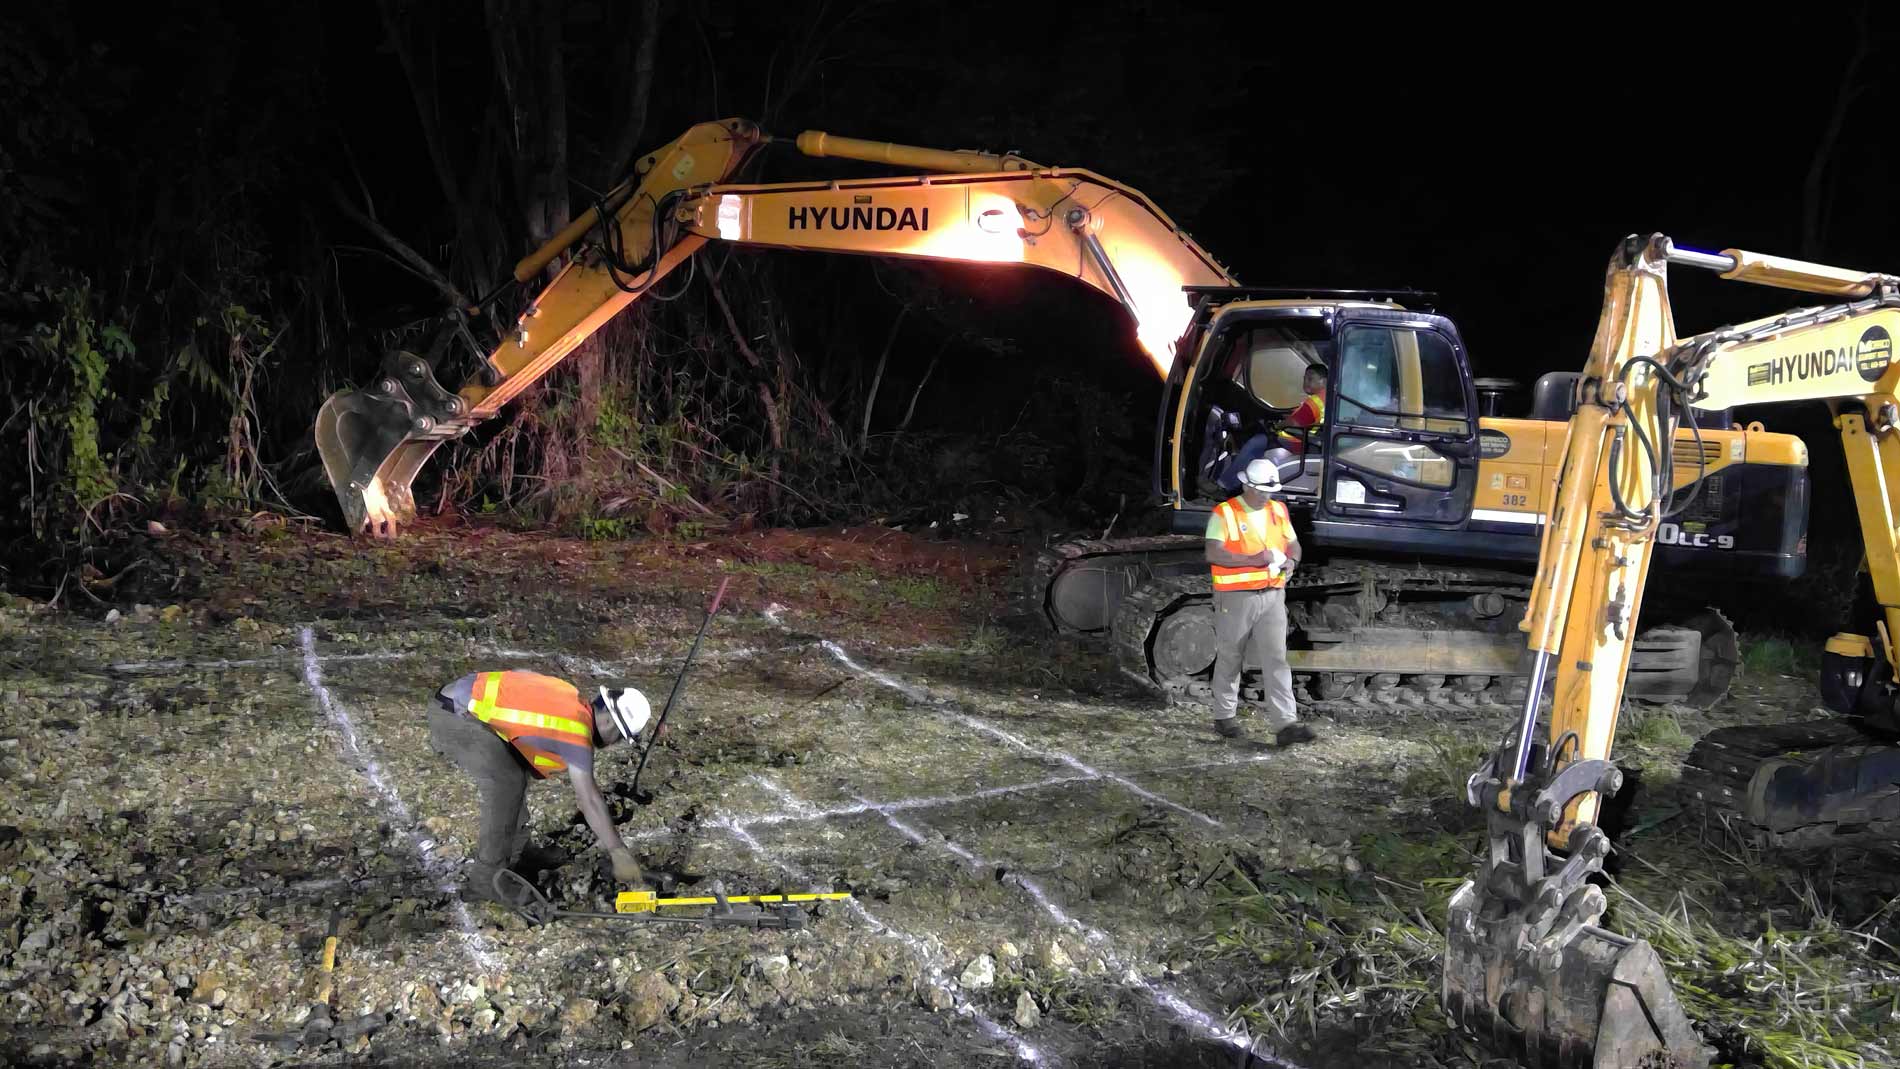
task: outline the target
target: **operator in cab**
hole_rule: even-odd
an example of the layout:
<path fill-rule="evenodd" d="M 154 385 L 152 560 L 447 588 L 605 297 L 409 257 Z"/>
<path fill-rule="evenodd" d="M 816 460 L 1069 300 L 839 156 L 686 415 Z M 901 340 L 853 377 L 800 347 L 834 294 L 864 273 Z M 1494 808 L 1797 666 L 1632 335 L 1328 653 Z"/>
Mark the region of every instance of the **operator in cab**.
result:
<path fill-rule="evenodd" d="M 1284 449 L 1298 458 L 1310 449 L 1316 452 L 1321 447 L 1316 432 L 1325 419 L 1327 368 L 1322 364 L 1309 364 L 1302 374 L 1303 399 L 1273 432 L 1262 431 L 1254 434 L 1222 464 L 1217 482 L 1223 491 L 1232 494 L 1241 490 L 1241 474 L 1250 464 L 1266 455 L 1271 448 Z"/>

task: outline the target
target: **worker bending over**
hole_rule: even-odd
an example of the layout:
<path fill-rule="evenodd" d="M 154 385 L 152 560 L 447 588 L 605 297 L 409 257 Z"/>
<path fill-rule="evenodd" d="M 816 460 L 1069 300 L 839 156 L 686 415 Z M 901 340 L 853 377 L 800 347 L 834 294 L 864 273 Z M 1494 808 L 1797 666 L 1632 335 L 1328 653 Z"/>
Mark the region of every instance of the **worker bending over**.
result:
<path fill-rule="evenodd" d="M 1246 734 L 1236 718 L 1241 676 L 1247 660 L 1259 666 L 1266 716 L 1279 744 L 1313 739 L 1313 731 L 1298 722 L 1286 647 L 1288 623 L 1284 587 L 1302 552 L 1285 504 L 1269 496 L 1282 491 L 1280 468 L 1272 459 L 1253 460 L 1240 474 L 1241 494 L 1216 506 L 1206 530 L 1205 558 L 1211 567 L 1217 648 L 1211 699 L 1215 731 L 1225 738 L 1242 738 Z"/>
<path fill-rule="evenodd" d="M 616 881 L 643 886 L 642 869 L 619 835 L 594 776 L 594 750 L 636 738 L 650 718 L 650 705 L 640 690 L 601 686 L 591 701 L 583 701 L 576 687 L 561 679 L 524 671 L 494 671 L 468 674 L 440 689 L 429 713 L 431 746 L 474 778 L 480 793 L 481 815 L 477 853 L 468 875 L 468 888 L 482 897 L 496 898 L 493 882 L 497 870 L 517 864 L 527 843 L 526 791 L 531 778 L 544 779 L 565 769 L 579 808 L 601 849 L 609 853 Z"/>

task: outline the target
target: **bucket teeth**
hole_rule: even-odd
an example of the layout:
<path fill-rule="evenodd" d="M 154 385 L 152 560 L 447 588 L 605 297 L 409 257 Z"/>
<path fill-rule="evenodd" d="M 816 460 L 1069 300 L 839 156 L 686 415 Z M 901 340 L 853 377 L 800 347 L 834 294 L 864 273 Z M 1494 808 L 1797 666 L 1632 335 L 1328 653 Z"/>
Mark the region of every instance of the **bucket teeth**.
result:
<path fill-rule="evenodd" d="M 411 486 L 417 472 L 446 437 L 460 431 L 456 421 L 465 411 L 459 399 L 436 384 L 427 363 L 409 353 L 393 353 L 385 362 L 385 376 L 376 390 L 344 390 L 331 396 L 320 409 L 313 433 L 328 481 L 337 496 L 347 528 L 353 533 L 390 538 L 415 519 L 416 511 Z"/>
<path fill-rule="evenodd" d="M 1609 1069 L 1632 1066 L 1678 1069 L 1706 1069 L 1712 1053 L 1700 1044 L 1671 987 L 1661 960 L 1647 941 L 1629 939 L 1593 925 L 1582 926 L 1561 946 L 1543 947 L 1524 939 L 1522 915 L 1514 911 L 1488 921 L 1483 918 L 1486 895 L 1468 881 L 1452 900 L 1442 996 L 1447 1010 L 1458 1024 L 1500 1052 L 1509 1051 L 1533 1069 Z"/>
<path fill-rule="evenodd" d="M 1610 845 L 1600 829 L 1584 822 L 1573 826 L 1562 855 L 1549 852 L 1550 831 L 1573 799 L 1591 791 L 1610 796 L 1620 787 L 1621 775 L 1607 760 L 1578 760 L 1553 771 L 1545 766 L 1538 746 L 1524 782 L 1508 785 L 1498 777 L 1495 760 L 1473 777 L 1469 798 L 1486 813 L 1488 852 L 1480 877 L 1464 883 L 1449 903 L 1441 998 L 1452 1019 L 1498 1051 L 1513 1053 L 1531 1069 L 1613 1069 L 1632 1065 L 1661 1069 L 1706 1069 L 1713 1052 L 1700 1043 L 1672 988 L 1660 958 L 1647 942 L 1622 936 L 1597 926 L 1606 905 L 1602 891 L 1588 880 L 1600 871 Z"/>

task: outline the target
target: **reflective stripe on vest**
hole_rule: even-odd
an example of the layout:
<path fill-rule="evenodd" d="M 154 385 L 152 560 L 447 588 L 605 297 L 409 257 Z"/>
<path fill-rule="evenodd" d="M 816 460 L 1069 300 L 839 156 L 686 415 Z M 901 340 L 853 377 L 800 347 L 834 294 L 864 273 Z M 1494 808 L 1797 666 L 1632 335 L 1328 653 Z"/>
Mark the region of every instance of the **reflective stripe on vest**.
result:
<path fill-rule="evenodd" d="M 1325 404 L 1323 395 L 1310 395 L 1289 415 L 1289 423 L 1278 431 L 1278 436 L 1283 442 L 1299 451 L 1303 448 L 1308 436 L 1298 433 L 1299 430 L 1309 430 L 1324 422 Z M 1302 411 L 1310 409 L 1314 418 L 1303 424 L 1292 424 L 1291 419 Z"/>
<path fill-rule="evenodd" d="M 1236 505 L 1237 499 L 1230 499 L 1216 507 L 1216 515 L 1221 519 L 1226 537 L 1222 543 L 1223 548 L 1236 555 L 1255 555 L 1270 547 L 1285 553 L 1288 543 L 1286 535 L 1289 520 L 1284 503 L 1271 500 L 1263 512 L 1267 529 L 1260 531 L 1248 530 L 1244 505 Z M 1285 585 L 1285 576 L 1277 576 L 1256 566 L 1233 567 L 1220 565 L 1210 565 L 1213 586 L 1216 590 L 1241 591 L 1279 588 Z"/>
<path fill-rule="evenodd" d="M 578 717 L 587 716 L 587 708 L 579 700 L 578 691 L 565 682 L 531 673 L 513 672 L 489 672 L 477 676 L 468 712 L 523 754 L 538 777 L 566 769 L 570 760 L 591 761 L 592 727 Z M 501 705 L 504 695 L 510 704 Z"/>

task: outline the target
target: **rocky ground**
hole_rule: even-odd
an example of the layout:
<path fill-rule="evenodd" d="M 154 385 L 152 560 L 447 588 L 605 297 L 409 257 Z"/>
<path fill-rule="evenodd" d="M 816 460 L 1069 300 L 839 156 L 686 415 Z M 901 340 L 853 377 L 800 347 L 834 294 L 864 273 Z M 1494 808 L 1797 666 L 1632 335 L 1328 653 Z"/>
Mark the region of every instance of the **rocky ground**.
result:
<path fill-rule="evenodd" d="M 1216 741 L 1197 709 L 1173 707 L 1117 676 L 1100 649 L 1033 639 L 998 622 L 1016 551 L 881 530 L 758 532 L 703 541 L 573 542 L 480 527 L 425 527 L 396 545 L 370 545 L 319 532 L 265 526 L 154 536 L 145 573 L 64 611 L 16 600 L 0 611 L 0 1058 L 19 1064 L 289 1065 L 293 1064 L 802 1065 L 1232 1065 L 1250 1043 L 1261 1065 L 1473 1064 L 1481 1053 L 1446 1027 L 1435 993 L 1444 897 L 1472 868 L 1475 823 L 1460 801 L 1463 776 L 1502 724 L 1408 716 L 1320 725 L 1320 740 L 1284 749 Z M 853 901 L 816 907 L 808 928 L 788 934 L 574 919 L 538 927 L 454 889 L 476 829 L 473 786 L 428 748 L 425 712 L 434 689 L 471 669 L 518 666 L 589 682 L 624 679 L 662 700 L 719 579 L 732 581 L 681 706 L 643 781 L 657 797 L 638 806 L 629 784 L 637 754 L 607 751 L 599 776 L 645 864 L 694 891 L 850 890 Z M 1805 716 L 1816 700 L 1809 680 L 1756 672 L 1716 711 L 1650 710 L 1626 723 L 1621 752 L 1638 783 L 1617 865 L 1636 909 L 1674 910 L 1766 961 L 1780 936 L 1820 934 L 1792 951 L 1836 962 L 1863 1003 L 1825 1039 L 1852 1057 L 1884 1058 L 1891 1030 L 1893 866 L 1865 879 L 1747 850 L 1687 811 L 1669 787 L 1690 738 L 1718 724 Z M 569 910 L 609 910 L 613 889 L 563 783 L 531 790 L 537 848 L 525 868 Z M 1778 989 L 1759 972 L 1693 1009 L 1732 1058 L 1770 1062 Z M 308 1026 L 324 936 L 333 920 L 340 938 L 330 985 L 342 1042 L 304 1050 L 278 1039 Z M 1850 871 L 1866 856 L 1837 851 L 1827 865 Z"/>

